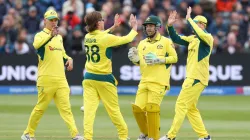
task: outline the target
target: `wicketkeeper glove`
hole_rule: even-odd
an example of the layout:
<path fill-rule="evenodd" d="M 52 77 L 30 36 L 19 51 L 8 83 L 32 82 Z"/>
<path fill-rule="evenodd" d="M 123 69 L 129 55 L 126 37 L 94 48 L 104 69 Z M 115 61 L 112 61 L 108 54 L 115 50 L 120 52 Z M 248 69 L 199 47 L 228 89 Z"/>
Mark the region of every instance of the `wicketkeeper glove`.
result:
<path fill-rule="evenodd" d="M 162 59 L 157 57 L 155 54 L 150 52 L 151 53 L 146 54 L 145 56 L 145 60 L 146 64 L 150 65 L 161 64 L 165 64 L 166 62 L 166 61 L 163 57 Z"/>
<path fill-rule="evenodd" d="M 136 47 L 131 47 L 133 48 L 130 48 L 128 53 L 128 57 L 130 60 L 131 61 L 134 63 L 138 63 L 140 59 L 139 60 L 138 49 L 137 51 Z"/>

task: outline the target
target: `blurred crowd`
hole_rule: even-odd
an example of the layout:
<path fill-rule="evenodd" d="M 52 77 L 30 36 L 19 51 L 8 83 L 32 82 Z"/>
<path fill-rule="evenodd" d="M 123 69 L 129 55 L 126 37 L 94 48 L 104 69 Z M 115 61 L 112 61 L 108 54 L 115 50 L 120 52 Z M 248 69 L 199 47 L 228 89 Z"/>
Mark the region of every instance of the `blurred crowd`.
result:
<path fill-rule="evenodd" d="M 0 54 L 11 54 L 15 53 L 17 54 L 36 53 L 32 46 L 34 35 L 42 29 L 43 29 L 43 15 L 47 9 L 55 9 L 60 15 L 59 27 L 58 29 L 64 40 L 64 46 L 67 53 L 84 53 L 84 47 L 83 40 L 86 33 L 84 20 L 83 19 L 86 14 L 95 10 L 101 12 L 104 18 L 105 26 L 106 30 L 114 24 L 114 15 L 119 12 L 121 20 L 121 25 L 115 30 L 114 34 L 119 35 L 125 35 L 131 30 L 128 24 L 129 16 L 132 13 L 136 15 L 138 20 L 138 35 L 134 41 L 126 46 L 136 46 L 138 42 L 146 37 L 143 32 L 142 24 L 149 15 L 156 15 L 160 17 L 162 21 L 162 25 L 160 29 L 161 34 L 168 37 L 168 33 L 166 30 L 166 24 L 169 13 L 172 10 L 176 10 L 179 15 L 179 19 L 174 26 L 177 32 L 181 35 L 189 35 L 193 33 L 188 26 L 185 18 L 187 6 L 191 6 L 193 10 L 192 17 L 193 18 L 197 15 L 204 15 L 208 20 L 207 31 L 213 35 L 214 39 L 214 47 L 212 53 L 227 53 L 231 54 L 238 53 L 250 53 L 250 25 L 249 21 L 250 15 L 250 4 L 249 0 L 0 0 Z M 183 54 L 187 53 L 187 47 L 176 45 L 176 49 L 179 54 Z"/>

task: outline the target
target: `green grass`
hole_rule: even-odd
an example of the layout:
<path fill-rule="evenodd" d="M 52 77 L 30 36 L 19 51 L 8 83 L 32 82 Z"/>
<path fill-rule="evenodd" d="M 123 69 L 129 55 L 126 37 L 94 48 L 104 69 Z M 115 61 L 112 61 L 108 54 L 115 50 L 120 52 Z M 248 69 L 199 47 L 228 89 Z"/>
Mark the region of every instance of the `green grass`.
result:
<path fill-rule="evenodd" d="M 207 129 L 214 140 L 250 140 L 250 96 L 202 96 L 199 101 L 199 105 L 198 106 L 200 110 Z M 0 140 L 19 140 L 23 131 L 26 127 L 29 116 L 37 100 L 36 95 L 0 95 Z M 67 128 L 63 121 L 60 117 L 54 103 L 52 102 L 42 119 L 37 129 L 36 134 L 37 140 L 69 140 L 69 133 Z M 102 104 L 100 104 L 97 114 L 94 127 L 94 140 L 117 140 L 117 132 L 109 118 Z M 139 133 L 136 123 L 132 115 L 130 103 L 134 101 L 134 96 L 120 96 L 119 99 L 121 110 L 128 125 L 129 129 L 129 135 L 131 140 L 135 140 Z M 161 135 L 167 132 L 171 125 L 174 114 L 174 105 L 177 97 L 167 96 L 162 103 L 161 110 Z M 82 104 L 82 96 L 71 96 L 71 101 L 73 113 L 80 133 L 83 133 L 83 113 L 79 111 Z M 196 140 L 198 139 L 187 120 L 185 120 L 181 129 L 177 136 L 178 140 Z"/>

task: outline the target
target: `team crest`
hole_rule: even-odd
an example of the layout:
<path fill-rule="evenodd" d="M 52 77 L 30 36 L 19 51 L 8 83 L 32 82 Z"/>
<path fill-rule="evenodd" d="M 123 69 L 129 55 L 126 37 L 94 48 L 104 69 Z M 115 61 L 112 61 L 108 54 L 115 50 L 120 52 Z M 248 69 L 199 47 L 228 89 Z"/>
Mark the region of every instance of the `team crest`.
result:
<path fill-rule="evenodd" d="M 49 13 L 52 15 L 56 15 L 56 12 L 52 11 Z"/>
<path fill-rule="evenodd" d="M 146 21 L 150 21 L 150 20 L 149 16 L 146 20 Z"/>
<path fill-rule="evenodd" d="M 162 49 L 163 47 L 160 43 L 157 47 L 157 49 Z"/>

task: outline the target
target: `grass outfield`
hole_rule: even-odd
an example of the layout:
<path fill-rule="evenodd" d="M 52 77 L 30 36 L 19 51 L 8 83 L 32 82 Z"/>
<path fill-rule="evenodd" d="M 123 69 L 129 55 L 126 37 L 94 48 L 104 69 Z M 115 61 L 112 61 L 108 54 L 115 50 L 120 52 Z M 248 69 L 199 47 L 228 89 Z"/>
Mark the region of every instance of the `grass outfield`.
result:
<path fill-rule="evenodd" d="M 207 129 L 214 140 L 250 140 L 250 96 L 202 96 L 198 105 L 204 120 Z M 0 95 L 0 140 L 19 140 L 23 131 L 26 127 L 29 116 L 37 100 L 36 95 Z M 42 119 L 37 129 L 36 134 L 37 140 L 69 140 L 69 133 L 67 128 L 63 121 L 60 117 L 54 103 L 52 102 Z M 117 140 L 117 133 L 102 104 L 100 104 L 97 114 L 94 127 L 94 140 Z M 131 140 L 135 140 L 139 133 L 136 123 L 132 115 L 130 103 L 134 101 L 134 96 L 120 96 L 119 99 L 121 110 L 128 125 L 129 129 L 129 135 Z M 161 135 L 168 131 L 174 115 L 174 105 L 177 97 L 170 96 L 172 97 L 165 97 L 161 107 Z M 79 111 L 82 104 L 82 96 L 71 96 L 71 102 L 74 116 L 80 133 L 82 133 L 83 127 L 83 113 Z M 186 119 L 178 135 L 178 140 L 196 140 L 198 139 L 187 120 Z"/>

